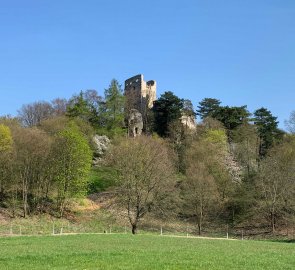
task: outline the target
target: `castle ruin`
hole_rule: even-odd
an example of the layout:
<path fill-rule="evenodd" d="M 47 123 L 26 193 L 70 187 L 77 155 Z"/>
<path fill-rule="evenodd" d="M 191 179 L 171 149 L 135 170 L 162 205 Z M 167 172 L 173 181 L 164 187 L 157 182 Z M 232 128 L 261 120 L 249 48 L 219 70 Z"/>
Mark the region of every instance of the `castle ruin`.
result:
<path fill-rule="evenodd" d="M 129 132 L 130 136 L 135 137 L 141 134 L 144 127 L 144 119 L 146 118 L 147 110 L 153 108 L 153 103 L 156 99 L 156 81 L 152 80 L 145 82 L 142 74 L 139 74 L 130 78 L 125 81 L 124 93 L 126 97 L 126 110 L 128 113 Z"/>
<path fill-rule="evenodd" d="M 156 81 L 152 80 L 145 82 L 142 74 L 140 74 L 130 78 L 125 81 L 125 94 L 127 101 L 127 109 L 136 109 L 143 114 L 148 107 L 149 109 L 153 107 L 153 103 L 156 99 Z"/>
<path fill-rule="evenodd" d="M 124 94 L 126 98 L 126 105 L 125 109 L 127 113 L 128 129 L 129 136 L 133 137 L 140 136 L 145 128 L 146 130 L 147 118 L 147 114 L 148 110 L 152 108 L 153 104 L 156 99 L 156 81 L 152 80 L 146 82 L 143 75 L 139 74 L 128 79 L 125 82 Z M 185 115 L 181 115 L 183 116 L 179 119 L 184 127 L 189 130 L 194 131 L 196 130 L 196 122 L 194 117 Z"/>

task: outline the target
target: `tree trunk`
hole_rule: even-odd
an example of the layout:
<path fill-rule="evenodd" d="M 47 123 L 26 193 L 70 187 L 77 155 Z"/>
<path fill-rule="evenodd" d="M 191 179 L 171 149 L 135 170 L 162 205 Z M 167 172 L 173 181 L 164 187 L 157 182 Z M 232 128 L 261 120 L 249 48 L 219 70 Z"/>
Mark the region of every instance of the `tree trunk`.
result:
<path fill-rule="evenodd" d="M 27 191 L 27 184 L 25 178 L 23 181 L 23 191 L 22 189 L 23 195 L 23 217 L 26 218 L 27 216 L 27 194 L 28 196 Z"/>
<path fill-rule="evenodd" d="M 199 218 L 198 225 L 198 234 L 201 235 L 202 228 L 203 214 L 203 201 L 199 202 L 201 203 L 200 208 Z"/>
<path fill-rule="evenodd" d="M 137 224 L 132 224 L 132 233 L 134 236 L 137 232 Z"/>
<path fill-rule="evenodd" d="M 200 237 L 201 234 L 202 226 L 200 221 L 198 224 L 198 234 Z"/>
<path fill-rule="evenodd" d="M 60 202 L 59 200 L 58 205 L 59 217 L 62 218 L 64 213 L 65 204 L 65 200 L 64 198 L 60 198 Z"/>
<path fill-rule="evenodd" d="M 273 235 L 275 232 L 275 216 L 274 209 L 271 213 L 271 219 L 272 233 Z"/>

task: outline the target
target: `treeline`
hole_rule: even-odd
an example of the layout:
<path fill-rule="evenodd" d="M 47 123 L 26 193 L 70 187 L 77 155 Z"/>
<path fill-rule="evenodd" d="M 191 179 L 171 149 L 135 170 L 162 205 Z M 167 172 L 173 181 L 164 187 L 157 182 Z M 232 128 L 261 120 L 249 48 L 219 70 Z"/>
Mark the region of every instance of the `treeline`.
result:
<path fill-rule="evenodd" d="M 110 87 L 105 90 L 105 98 L 100 97 L 95 90 L 89 90 L 73 96 L 70 100 L 58 98 L 50 102 L 43 101 L 25 105 L 20 109 L 16 118 L 5 116 L 0 118 L 0 205 L 7 209 L 12 217 L 20 215 L 24 217 L 30 214 L 42 213 L 46 212 L 57 216 L 62 217 L 68 202 L 73 198 L 86 195 L 89 187 L 89 172 L 92 166 L 93 152 L 93 136 L 97 133 L 106 133 L 111 136 L 119 135 L 124 133 L 123 122 L 124 97 L 117 80 L 112 80 Z"/>
<path fill-rule="evenodd" d="M 2 207 L 8 208 L 12 216 L 18 215 L 21 208 L 23 217 L 29 214 L 48 212 L 62 217 L 67 204 L 73 197 L 85 195 L 89 186 L 88 177 L 92 164 L 93 152 L 92 139 L 95 134 L 106 135 L 112 139 L 112 146 L 105 157 L 103 165 L 111 168 L 114 172 L 109 182 L 115 183 L 114 189 L 119 205 L 125 209 L 134 234 L 139 222 L 149 214 L 166 219 L 173 217 L 196 224 L 199 235 L 206 227 L 224 224 L 235 226 L 249 226 L 263 228 L 269 228 L 273 231 L 293 225 L 295 216 L 295 138 L 293 134 L 295 129 L 294 112 L 286 123 L 290 134 L 278 129 L 278 119 L 266 108 L 260 108 L 251 114 L 245 106 L 235 107 L 223 106 L 219 100 L 212 98 L 204 98 L 195 110 L 191 101 L 182 99 L 170 92 L 165 92 L 154 103 L 153 108 L 144 112 L 144 135 L 138 138 L 127 138 L 128 130 L 128 113 L 125 109 L 126 99 L 117 80 L 112 80 L 103 97 L 94 90 L 82 91 L 68 100 L 56 99 L 51 102 L 37 102 L 22 106 L 17 118 L 1 117 L 0 123 L 0 199 Z M 180 120 L 185 116 L 194 119 L 198 116 L 201 120 L 195 129 L 191 129 Z"/>
<path fill-rule="evenodd" d="M 13 217 L 20 214 L 18 210 L 22 209 L 22 214 L 24 218 L 29 214 L 48 212 L 62 217 L 67 202 L 72 197 L 86 192 L 88 176 L 92 160 L 92 152 L 85 134 L 83 134 L 83 128 L 84 122 L 81 126 L 79 121 L 71 121 L 65 118 L 58 118 L 45 121 L 37 128 L 22 128 L 16 120 L 8 119 L 2 119 L 0 126 L 1 139 L 0 174 L 0 187 L 1 205 L 9 209 Z"/>

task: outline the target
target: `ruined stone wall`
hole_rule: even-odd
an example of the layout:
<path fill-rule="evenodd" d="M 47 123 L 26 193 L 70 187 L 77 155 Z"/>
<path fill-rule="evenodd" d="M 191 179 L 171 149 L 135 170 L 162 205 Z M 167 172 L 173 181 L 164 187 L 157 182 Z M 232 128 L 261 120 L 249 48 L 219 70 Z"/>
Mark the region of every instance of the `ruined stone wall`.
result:
<path fill-rule="evenodd" d="M 156 81 L 152 80 L 151 80 L 146 83 L 146 90 L 145 97 L 147 97 L 148 104 L 148 108 L 152 108 L 153 107 L 153 103 L 156 99 Z"/>
<path fill-rule="evenodd" d="M 128 110 L 132 109 L 136 109 L 143 114 L 145 111 L 147 107 L 152 109 L 153 103 L 156 99 L 156 81 L 150 80 L 152 81 L 145 82 L 142 74 L 140 74 L 130 78 L 125 81 L 125 91 L 124 91 L 126 98 L 127 108 Z"/>
<path fill-rule="evenodd" d="M 126 97 L 127 108 L 126 108 L 128 111 L 132 109 L 136 109 L 140 111 L 141 111 L 141 99 L 142 79 L 142 75 L 137 75 L 126 80 L 125 83 L 125 88 L 124 93 Z"/>

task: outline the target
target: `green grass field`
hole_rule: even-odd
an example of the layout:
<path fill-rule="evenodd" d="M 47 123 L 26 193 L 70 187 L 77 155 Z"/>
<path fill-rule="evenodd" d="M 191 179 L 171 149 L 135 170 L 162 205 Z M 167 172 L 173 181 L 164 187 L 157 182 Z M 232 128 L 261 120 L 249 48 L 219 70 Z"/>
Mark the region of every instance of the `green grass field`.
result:
<path fill-rule="evenodd" d="M 295 243 L 288 243 L 257 241 L 237 241 L 179 238 L 143 235 L 107 235 L 82 235 L 60 236 L 25 237 L 0 238 L 0 269 L 31 269 L 145 269 L 258 269 L 295 269 Z"/>

